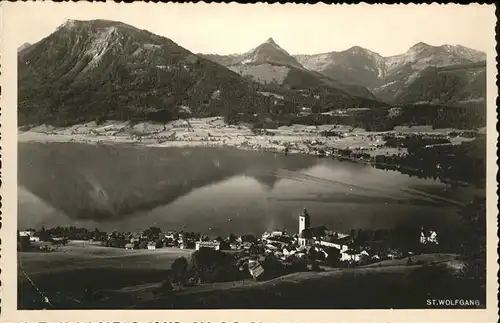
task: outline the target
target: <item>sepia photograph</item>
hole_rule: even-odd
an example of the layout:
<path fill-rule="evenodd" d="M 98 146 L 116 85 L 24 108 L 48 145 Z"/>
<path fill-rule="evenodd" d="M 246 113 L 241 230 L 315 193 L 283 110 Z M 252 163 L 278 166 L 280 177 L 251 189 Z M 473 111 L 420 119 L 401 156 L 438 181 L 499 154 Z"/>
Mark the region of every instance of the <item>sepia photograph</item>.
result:
<path fill-rule="evenodd" d="M 485 5 L 454 6 L 358 5 L 178 4 L 144 5 L 39 4 L 13 7 L 3 33 L 9 31 L 17 85 L 15 117 L 16 185 L 11 187 L 18 206 L 9 235 L 17 231 L 16 274 L 17 310 L 44 310 L 295 309 L 452 309 L 485 310 L 497 302 L 487 303 L 487 249 L 496 250 L 496 242 L 487 245 L 487 151 L 496 145 L 495 106 L 488 105 L 498 92 L 488 93 L 488 64 L 493 64 L 494 7 Z M 488 210 L 488 226 L 496 226 L 497 209 Z"/>

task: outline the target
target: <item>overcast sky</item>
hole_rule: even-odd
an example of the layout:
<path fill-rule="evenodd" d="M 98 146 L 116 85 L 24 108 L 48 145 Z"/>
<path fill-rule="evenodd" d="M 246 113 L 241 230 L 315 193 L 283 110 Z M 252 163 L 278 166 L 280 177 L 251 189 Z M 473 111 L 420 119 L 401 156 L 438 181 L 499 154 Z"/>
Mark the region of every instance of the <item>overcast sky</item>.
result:
<path fill-rule="evenodd" d="M 7 32 L 15 33 L 17 46 L 26 42 L 33 43 L 47 36 L 68 19 L 84 20 L 105 19 L 121 21 L 169 38 L 193 52 L 228 54 L 245 52 L 258 45 L 270 37 L 291 54 L 310 54 L 344 50 L 356 45 L 367 48 L 386 56 L 403 53 L 410 47 L 420 41 L 433 45 L 458 44 L 485 51 L 489 49 L 493 38 L 494 6 L 468 5 L 399 5 L 394 6 L 380 5 L 298 5 L 294 4 L 280 5 L 255 4 L 251 5 L 229 4 L 122 4 L 108 3 L 102 4 L 81 2 L 75 3 L 24 3 L 4 3 L 3 26 Z"/>

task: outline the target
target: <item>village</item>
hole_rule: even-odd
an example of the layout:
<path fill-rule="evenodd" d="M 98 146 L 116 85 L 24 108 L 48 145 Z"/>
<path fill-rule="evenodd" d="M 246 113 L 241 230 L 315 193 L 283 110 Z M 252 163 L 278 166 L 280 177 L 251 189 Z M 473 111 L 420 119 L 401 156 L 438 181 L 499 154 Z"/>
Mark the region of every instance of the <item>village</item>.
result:
<path fill-rule="evenodd" d="M 404 155 L 406 151 L 405 140 L 424 142 L 424 145 L 457 145 L 464 141 L 470 141 L 477 135 L 477 131 L 465 131 L 453 129 L 433 129 L 429 126 L 397 127 L 392 131 L 372 132 L 350 126 L 337 124 L 311 125 L 294 124 L 275 128 L 260 128 L 247 124 L 235 125 L 226 123 L 222 117 L 211 117 L 209 118 L 193 118 L 176 120 L 163 124 L 149 122 L 133 123 L 114 121 L 107 121 L 102 124 L 94 122 L 59 128 L 44 125 L 19 129 L 21 141 L 68 141 L 107 143 L 134 143 L 139 142 L 145 145 L 165 147 L 185 147 L 198 146 L 221 147 L 234 147 L 239 149 L 265 151 L 289 154 L 301 154 L 336 157 L 373 163 L 376 156 Z"/>
<path fill-rule="evenodd" d="M 97 229 L 93 231 L 71 227 L 60 227 L 48 229 L 18 231 L 18 251 L 58 252 L 58 247 L 63 246 L 72 241 L 77 241 L 108 248 L 120 248 L 128 250 L 138 250 L 143 249 L 152 251 L 164 248 L 179 248 L 194 253 L 208 251 L 228 255 L 233 258 L 229 265 L 246 272 L 256 280 L 271 278 L 299 271 L 321 271 L 366 265 L 390 259 L 400 259 L 408 257 L 410 263 L 412 255 L 438 251 L 439 242 L 436 232 L 422 228 L 418 231 L 409 229 L 366 231 L 368 230 L 352 230 L 348 233 L 331 231 L 325 226 L 311 226 L 311 217 L 305 208 L 298 217 L 298 232 L 291 234 L 283 230 L 266 231 L 259 237 L 252 234 L 247 234 L 237 237 L 232 234 L 225 238 L 219 236 L 215 238 L 192 232 L 178 232 L 170 231 L 162 232 L 159 228 L 151 227 L 139 233 L 127 232 L 102 232 Z"/>

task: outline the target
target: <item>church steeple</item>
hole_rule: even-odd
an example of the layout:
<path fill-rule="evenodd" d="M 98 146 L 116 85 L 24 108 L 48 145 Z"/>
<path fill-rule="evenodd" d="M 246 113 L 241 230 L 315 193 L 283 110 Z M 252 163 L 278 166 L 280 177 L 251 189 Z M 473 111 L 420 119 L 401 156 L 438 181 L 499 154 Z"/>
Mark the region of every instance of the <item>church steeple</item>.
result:
<path fill-rule="evenodd" d="M 298 231 L 299 235 L 303 230 L 311 228 L 310 227 L 310 217 L 308 213 L 306 208 L 304 208 L 302 213 L 299 216 L 299 233 Z"/>

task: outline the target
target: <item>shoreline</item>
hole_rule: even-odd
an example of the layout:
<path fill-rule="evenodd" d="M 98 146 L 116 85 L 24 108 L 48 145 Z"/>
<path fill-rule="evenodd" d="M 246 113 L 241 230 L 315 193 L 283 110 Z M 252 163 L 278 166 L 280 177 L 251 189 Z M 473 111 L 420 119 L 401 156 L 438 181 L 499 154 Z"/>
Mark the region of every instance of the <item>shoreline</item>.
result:
<path fill-rule="evenodd" d="M 100 125 L 93 122 L 66 127 L 55 127 L 44 125 L 32 127 L 26 131 L 18 130 L 18 143 L 29 142 L 72 142 L 88 144 L 138 144 L 148 147 L 196 147 L 231 148 L 288 155 L 304 155 L 333 158 L 342 161 L 371 165 L 377 168 L 395 170 L 405 175 L 405 171 L 418 175 L 419 169 L 408 168 L 397 162 L 409 154 L 406 148 L 386 147 L 385 135 L 398 136 L 418 135 L 439 138 L 446 138 L 450 143 L 446 145 L 457 145 L 474 139 L 460 134 L 474 132 L 454 129 L 433 129 L 429 126 L 397 127 L 393 131 L 377 132 L 369 132 L 362 129 L 341 125 L 323 125 L 319 126 L 299 125 L 285 126 L 274 129 L 252 129 L 248 126 L 242 125 L 237 126 L 225 124 L 222 117 L 212 117 L 195 119 L 177 120 L 162 124 L 157 124 L 149 122 L 133 124 L 125 121 L 108 121 Z M 443 179 L 446 184 L 467 185 L 467 182 Z M 385 162 L 384 158 L 394 158 L 396 162 L 390 163 Z"/>
<path fill-rule="evenodd" d="M 212 117 L 195 119 L 177 120 L 162 124 L 147 122 L 133 124 L 126 121 L 108 121 L 101 125 L 92 122 L 66 127 L 54 127 L 45 125 L 35 126 L 24 131 L 18 130 L 18 142 L 73 142 L 95 144 L 137 143 L 145 146 L 158 147 L 232 147 L 240 149 L 290 154 L 298 154 L 337 157 L 361 162 L 362 158 L 352 158 L 340 155 L 336 156 L 330 151 L 347 149 L 372 156 L 381 155 L 403 155 L 407 153 L 406 148 L 394 148 L 385 146 L 384 136 L 389 134 L 400 136 L 416 134 L 430 136 L 448 136 L 451 146 L 473 139 L 459 136 L 449 137 L 449 133 L 463 131 L 455 129 L 433 129 L 429 126 L 401 127 L 392 131 L 376 132 L 371 132 L 361 129 L 343 125 L 325 125 L 317 126 L 301 125 L 283 126 L 276 129 L 260 129 L 256 131 L 248 126 L 242 125 L 237 126 L 225 124 L 222 117 Z M 325 132 L 333 133 L 325 137 Z"/>

